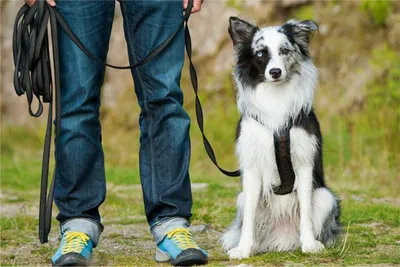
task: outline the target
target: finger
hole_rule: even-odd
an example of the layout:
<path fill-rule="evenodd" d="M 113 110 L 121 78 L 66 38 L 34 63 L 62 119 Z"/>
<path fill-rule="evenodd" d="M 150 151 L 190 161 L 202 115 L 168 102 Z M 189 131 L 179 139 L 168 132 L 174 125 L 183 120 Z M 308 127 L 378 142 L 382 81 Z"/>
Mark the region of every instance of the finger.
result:
<path fill-rule="evenodd" d="M 36 1 L 37 0 L 25 0 L 25 3 L 31 7 L 33 6 Z"/>
<path fill-rule="evenodd" d="M 193 7 L 191 13 L 195 13 L 200 11 L 201 9 L 202 1 L 200 0 L 194 0 L 193 3 Z"/>
<path fill-rule="evenodd" d="M 188 4 L 188 0 L 183 0 L 183 9 L 185 10 L 187 8 Z"/>
<path fill-rule="evenodd" d="M 55 1 L 53 0 L 47 0 L 47 2 L 50 6 L 55 7 L 56 5 Z"/>

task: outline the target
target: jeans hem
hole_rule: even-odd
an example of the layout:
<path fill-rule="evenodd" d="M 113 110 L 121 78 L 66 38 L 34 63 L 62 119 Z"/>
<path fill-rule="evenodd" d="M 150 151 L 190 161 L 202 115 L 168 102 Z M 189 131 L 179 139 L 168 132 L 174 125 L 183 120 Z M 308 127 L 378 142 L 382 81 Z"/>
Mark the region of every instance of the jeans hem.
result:
<path fill-rule="evenodd" d="M 150 230 L 155 240 L 156 244 L 159 244 L 164 238 L 167 232 L 174 229 L 179 228 L 187 228 L 191 225 L 188 219 L 181 217 L 168 217 L 170 218 L 165 218 L 151 225 L 151 226 Z"/>
<path fill-rule="evenodd" d="M 65 232 L 70 231 L 75 231 L 82 232 L 88 235 L 90 239 L 91 239 L 93 243 L 93 247 L 96 247 L 99 241 L 101 233 L 103 232 L 104 228 L 102 224 L 95 221 L 94 220 L 83 217 L 79 217 L 75 218 L 72 218 L 65 221 L 60 225 L 60 233 L 62 236 Z"/>

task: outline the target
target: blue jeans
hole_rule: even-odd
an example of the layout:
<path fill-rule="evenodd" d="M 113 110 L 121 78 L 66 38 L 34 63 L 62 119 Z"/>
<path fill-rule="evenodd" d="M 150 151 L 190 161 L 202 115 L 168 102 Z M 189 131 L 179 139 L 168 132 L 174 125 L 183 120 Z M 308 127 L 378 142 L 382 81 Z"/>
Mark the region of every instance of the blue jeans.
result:
<path fill-rule="evenodd" d="M 184 33 L 183 28 L 169 46 L 158 56 L 144 65 L 132 70 L 136 92 L 141 110 L 139 120 L 141 133 L 139 154 L 140 172 L 146 216 L 157 241 L 161 241 L 160 236 L 171 227 L 186 226 L 191 215 L 192 199 L 188 170 L 190 158 L 189 117 L 183 107 L 183 94 L 180 86 L 181 72 L 184 61 Z M 60 145 L 56 153 L 57 167 L 55 189 L 55 202 L 59 210 L 57 218 L 61 225 L 61 231 L 72 230 L 81 230 L 88 233 L 96 245 L 102 228 L 99 207 L 106 198 L 106 186 L 100 120 L 99 122 L 100 92 L 106 67 L 88 58 L 60 28 L 59 35 L 62 115 L 60 134 Z M 136 63 L 172 34 L 182 21 L 182 0 L 170 1 L 135 1 L 121 2 L 124 24 L 124 30 L 131 64 Z M 89 1 L 58 0 L 57 9 L 80 40 L 95 56 L 105 61 L 108 51 L 115 6 L 115 0 Z"/>

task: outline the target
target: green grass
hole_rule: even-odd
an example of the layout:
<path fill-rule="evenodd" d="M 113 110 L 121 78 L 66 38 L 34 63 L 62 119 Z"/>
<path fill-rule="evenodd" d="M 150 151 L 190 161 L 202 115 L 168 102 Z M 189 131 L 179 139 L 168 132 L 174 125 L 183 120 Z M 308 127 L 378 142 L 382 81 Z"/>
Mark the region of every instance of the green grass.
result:
<path fill-rule="evenodd" d="M 192 224 L 208 224 L 208 230 L 203 233 L 195 233 L 199 243 L 210 252 L 210 266 L 234 265 L 244 263 L 256 266 L 301 264 L 310 266 L 319 265 L 337 265 L 400 264 L 399 244 L 400 240 L 400 211 L 398 206 L 390 204 L 399 196 L 392 194 L 381 196 L 379 192 L 393 192 L 384 185 L 375 183 L 376 194 L 368 190 L 369 186 L 366 182 L 366 192 L 360 184 L 354 187 L 343 186 L 342 179 L 329 181 L 332 188 L 338 193 L 342 200 L 342 212 L 341 221 L 344 227 L 344 233 L 336 246 L 318 255 L 303 254 L 299 250 L 288 253 L 271 253 L 255 256 L 242 261 L 230 261 L 218 245 L 218 239 L 235 216 L 235 199 L 240 189 L 240 179 L 229 178 L 216 174 L 205 175 L 198 171 L 192 174 L 192 182 L 208 183 L 208 188 L 194 190 L 194 200 Z M 11 138 L 10 133 L 15 137 L 21 129 L 12 129 L 2 133 L 2 140 L 7 140 L 7 149 L 2 149 L 1 168 L 2 208 L 3 213 L 0 219 L 1 241 L 1 265 L 47 264 L 58 243 L 57 222 L 53 218 L 53 227 L 49 243 L 41 246 L 37 237 L 37 204 L 40 170 L 40 157 L 31 157 L 40 154 L 40 146 L 34 146 L 30 149 L 21 149 L 28 143 L 42 142 L 34 136 L 23 137 L 24 141 Z M 114 166 L 107 166 L 108 190 L 107 199 L 101 208 L 105 229 L 101 243 L 97 249 L 94 260 L 96 265 L 116 265 L 151 266 L 156 265 L 153 261 L 154 244 L 148 230 L 143 208 L 139 176 L 137 169 Z M 332 176 L 332 170 L 327 170 L 327 175 Z M 31 159 L 28 165 L 27 159 Z"/>

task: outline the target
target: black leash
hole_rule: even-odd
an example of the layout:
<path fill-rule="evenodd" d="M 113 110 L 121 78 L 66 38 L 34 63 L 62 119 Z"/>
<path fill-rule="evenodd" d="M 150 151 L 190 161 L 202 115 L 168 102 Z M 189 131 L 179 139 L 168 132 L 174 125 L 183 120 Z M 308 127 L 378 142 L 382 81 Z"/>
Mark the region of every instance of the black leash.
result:
<path fill-rule="evenodd" d="M 204 133 L 203 113 L 198 93 L 198 83 L 196 71 L 191 58 L 192 50 L 190 34 L 188 22 L 193 4 L 193 0 L 189 0 L 188 6 L 184 14 L 184 19 L 174 33 L 137 64 L 126 66 L 115 66 L 102 61 L 92 55 L 79 40 L 56 9 L 50 6 L 43 0 L 39 0 L 30 8 L 26 3 L 18 12 L 14 26 L 13 41 L 13 52 L 15 69 L 14 76 L 14 85 L 16 93 L 20 96 L 26 94 L 29 107 L 29 115 L 39 117 L 43 111 L 43 103 L 49 103 L 47 126 L 43 154 L 39 212 L 39 238 L 41 243 L 47 243 L 51 225 L 52 206 L 54 194 L 54 186 L 57 164 L 56 164 L 48 194 L 48 181 L 53 115 L 53 95 L 55 99 L 55 138 L 56 154 L 59 144 L 61 113 L 59 59 L 57 32 L 57 24 L 61 27 L 76 45 L 90 58 L 104 65 L 117 69 L 130 69 L 142 65 L 151 60 L 164 50 L 177 34 L 183 25 L 185 29 L 185 39 L 186 49 L 190 64 L 190 76 L 195 95 L 197 121 L 202 134 L 204 146 L 209 157 L 221 172 L 229 176 L 240 176 L 240 171 L 227 171 L 219 166 L 214 152 Z M 51 59 L 49 49 L 49 38 L 52 42 L 54 75 L 55 81 L 52 80 L 51 71 Z M 32 105 L 34 97 L 38 99 L 38 110 L 32 111 Z M 51 38 L 47 27 L 50 22 Z"/>

